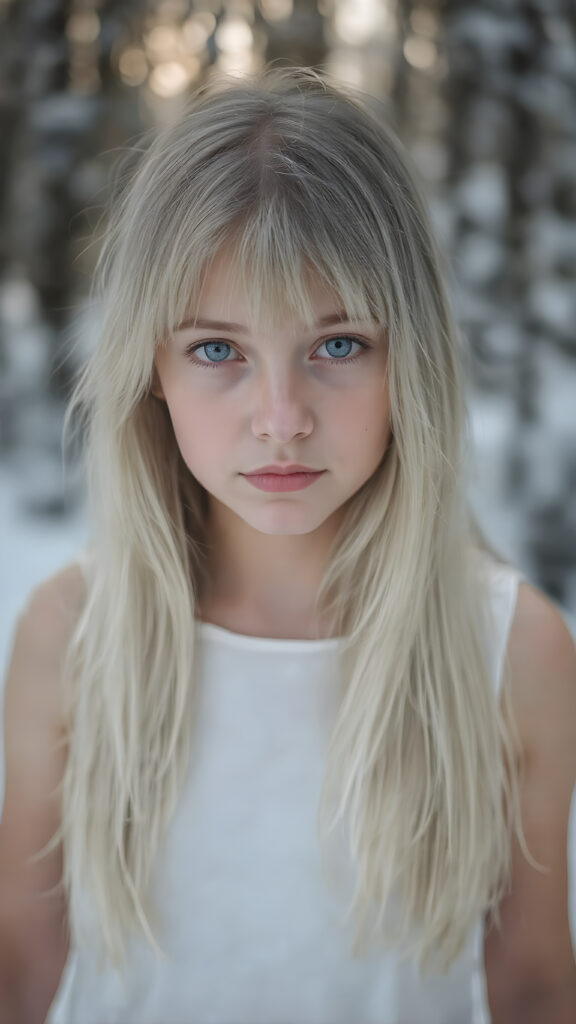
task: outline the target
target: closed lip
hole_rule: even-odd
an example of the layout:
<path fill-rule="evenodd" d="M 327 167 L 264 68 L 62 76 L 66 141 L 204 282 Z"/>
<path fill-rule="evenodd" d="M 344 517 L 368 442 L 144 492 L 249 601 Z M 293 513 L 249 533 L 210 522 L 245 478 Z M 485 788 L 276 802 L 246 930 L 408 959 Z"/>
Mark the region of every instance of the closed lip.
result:
<path fill-rule="evenodd" d="M 247 476 L 264 474 L 287 475 L 297 473 L 314 473 L 323 472 L 308 467 L 295 464 L 291 464 L 287 465 L 270 465 L 259 468 L 243 475 Z"/>

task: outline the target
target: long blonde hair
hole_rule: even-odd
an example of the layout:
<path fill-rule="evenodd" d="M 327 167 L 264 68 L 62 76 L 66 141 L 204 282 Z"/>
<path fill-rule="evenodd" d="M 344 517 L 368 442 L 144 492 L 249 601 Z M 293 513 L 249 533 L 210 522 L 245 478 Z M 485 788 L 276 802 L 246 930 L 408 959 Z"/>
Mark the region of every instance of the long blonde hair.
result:
<path fill-rule="evenodd" d="M 124 966 L 128 934 L 139 931 L 161 957 L 159 913 L 150 893 L 150 876 L 189 768 L 191 717 L 194 713 L 195 614 L 206 577 L 205 492 L 182 462 L 166 407 L 150 393 L 155 350 L 198 301 L 204 274 L 223 244 L 231 241 L 255 318 L 284 306 L 312 319 L 306 283 L 311 271 L 332 287 L 351 316 L 374 317 L 387 329 L 392 442 L 378 470 L 351 500 L 330 554 L 316 604 L 331 613 L 335 634 L 343 637 L 341 701 L 328 752 L 318 822 L 320 845 L 338 822 L 346 823 L 355 871 L 353 955 L 373 942 L 403 946 L 423 966 L 448 967 L 463 948 L 478 912 L 496 912 L 509 877 L 512 829 L 521 832 L 514 744 L 498 709 L 486 662 L 490 625 L 482 566 L 496 556 L 481 536 L 467 503 L 465 461 L 468 436 L 459 340 L 453 326 L 425 208 L 399 145 L 365 99 L 309 69 L 269 69 L 249 79 L 215 78 L 192 96 L 185 118 L 155 137 L 118 204 L 100 259 L 98 279 L 104 315 L 98 344 L 81 376 L 70 408 L 86 418 L 86 457 L 93 531 L 86 600 L 68 658 L 68 759 L 62 786 L 62 824 L 53 842 L 61 841 L 72 940 L 84 941 L 81 891 L 89 890 L 104 958 Z M 395 893 L 403 910 L 396 923 L 386 920 L 386 907 Z"/>

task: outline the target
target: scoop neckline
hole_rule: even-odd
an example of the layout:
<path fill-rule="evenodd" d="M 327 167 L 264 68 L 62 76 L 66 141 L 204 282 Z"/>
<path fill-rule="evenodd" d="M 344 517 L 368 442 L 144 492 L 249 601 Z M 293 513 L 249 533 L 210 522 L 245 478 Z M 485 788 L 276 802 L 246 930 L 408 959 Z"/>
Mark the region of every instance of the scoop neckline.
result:
<path fill-rule="evenodd" d="M 344 637 L 336 637 L 312 639 L 298 638 L 278 638 L 254 636 L 235 632 L 225 628 L 203 620 L 195 619 L 195 626 L 200 635 L 207 639 L 217 641 L 238 648 L 254 650 L 284 651 L 298 653 L 308 653 L 335 650 L 342 644 Z"/>

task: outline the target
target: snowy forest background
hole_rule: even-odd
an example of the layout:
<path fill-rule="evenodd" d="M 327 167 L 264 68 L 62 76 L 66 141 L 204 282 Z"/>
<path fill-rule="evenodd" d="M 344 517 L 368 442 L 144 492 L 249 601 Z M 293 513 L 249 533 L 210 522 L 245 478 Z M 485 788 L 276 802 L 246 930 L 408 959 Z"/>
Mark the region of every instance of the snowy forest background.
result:
<path fill-rule="evenodd" d="M 97 312 L 87 299 L 106 203 L 116 181 L 117 168 L 142 131 L 177 114 L 188 92 L 216 69 L 245 73 L 271 60 L 319 67 L 379 98 L 417 165 L 450 272 L 453 303 L 469 347 L 469 401 L 475 448 L 470 467 L 470 494 L 489 539 L 560 606 L 576 638 L 576 7 L 573 0 L 117 0 L 0 0 L 0 662 L 6 663 L 15 617 L 33 585 L 73 557 L 86 536 L 82 473 L 72 451 L 64 465 L 61 444 L 63 412 L 73 376 L 93 344 Z M 570 849 L 576 850 L 576 816 L 573 803 Z M 576 891 L 571 886 L 571 914 L 576 936 Z M 576 878 L 576 853 L 571 853 L 572 878 Z"/>

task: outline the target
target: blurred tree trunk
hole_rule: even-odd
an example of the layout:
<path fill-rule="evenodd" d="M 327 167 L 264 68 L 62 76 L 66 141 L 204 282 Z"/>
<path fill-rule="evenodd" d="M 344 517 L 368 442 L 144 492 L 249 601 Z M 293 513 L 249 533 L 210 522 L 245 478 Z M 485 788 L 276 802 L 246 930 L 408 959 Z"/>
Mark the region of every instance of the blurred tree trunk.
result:
<path fill-rule="evenodd" d="M 266 40 L 264 55 L 265 61 L 277 61 L 290 64 L 319 68 L 326 58 L 326 42 L 324 30 L 325 20 L 316 3 L 306 0 L 294 0 L 292 12 L 289 18 L 268 22 L 263 16 L 257 3 L 254 8 L 256 25 L 265 32 Z"/>
<path fill-rule="evenodd" d="M 507 459 L 508 496 L 528 508 L 528 557 L 542 586 L 559 601 L 565 600 L 565 581 L 576 564 L 576 458 L 573 441 L 573 397 L 549 394 L 546 403 L 541 400 L 547 374 L 556 366 L 557 380 L 573 378 L 576 345 L 576 7 L 568 0 L 512 0 L 498 4 L 485 0 L 443 0 L 443 34 L 448 67 L 444 91 L 448 108 L 449 187 L 454 206 L 453 256 L 461 288 L 461 319 L 474 346 L 477 384 L 514 395 L 517 433 Z M 556 433 L 557 444 L 552 461 L 542 449 L 541 408 L 552 409 L 556 423 L 547 425 L 546 436 Z M 552 463 L 558 466 L 554 479 L 549 471 Z"/>
<path fill-rule="evenodd" d="M 0 271 L 7 273 L 9 252 L 12 271 L 33 290 L 38 308 L 35 321 L 25 324 L 29 336 L 35 330 L 35 347 L 44 349 L 33 365 L 19 366 L 18 338 L 3 339 L 4 361 L 2 415 L 10 425 L 8 444 L 35 452 L 37 465 L 52 465 L 52 471 L 30 473 L 26 506 L 41 511 L 63 512 L 66 503 L 59 474 L 62 414 L 76 364 L 71 357 L 68 330 L 78 297 L 78 272 L 75 266 L 79 230 L 86 227 L 81 215 L 96 189 L 104 186 L 105 164 L 92 160 L 102 150 L 107 108 L 120 83 L 112 65 L 112 53 L 135 1 L 87 3 L 76 0 L 14 0 L 5 11 L 0 55 L 8 57 L 3 65 L 0 115 L 6 123 L 10 141 L 0 180 L 3 234 Z"/>

